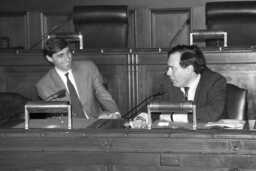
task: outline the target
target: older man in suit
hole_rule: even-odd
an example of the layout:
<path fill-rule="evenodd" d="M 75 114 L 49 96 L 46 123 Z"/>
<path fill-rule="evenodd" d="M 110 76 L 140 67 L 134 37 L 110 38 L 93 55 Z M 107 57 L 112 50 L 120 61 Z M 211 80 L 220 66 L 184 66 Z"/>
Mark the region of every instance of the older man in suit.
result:
<path fill-rule="evenodd" d="M 168 53 L 168 63 L 167 61 L 168 69 L 167 74 L 170 78 L 174 86 L 179 88 L 179 90 L 183 93 L 186 100 L 192 100 L 196 105 L 197 118 L 198 122 L 203 122 L 216 121 L 220 118 L 224 111 L 226 95 L 226 80 L 223 76 L 218 73 L 212 71 L 206 66 L 206 62 L 203 54 L 199 48 L 194 45 L 190 46 L 184 45 L 178 45 L 170 50 Z M 174 121 L 187 122 L 192 120 L 192 115 L 175 115 L 175 113 L 172 117 Z"/>
<path fill-rule="evenodd" d="M 68 46 L 68 44 L 64 39 L 56 38 L 52 38 L 47 40 L 44 51 L 44 54 L 47 60 L 54 65 L 54 68 L 50 69 L 48 73 L 40 79 L 36 86 L 39 95 L 43 100 L 55 93 L 65 88 L 68 93 L 65 97 L 58 97 L 53 100 L 62 101 L 70 101 L 72 106 L 72 115 L 80 118 L 95 119 L 99 118 L 110 119 L 117 119 L 121 117 L 119 110 L 115 102 L 110 94 L 103 85 L 102 77 L 97 68 L 95 64 L 91 61 L 86 61 L 72 62 L 72 54 Z"/>

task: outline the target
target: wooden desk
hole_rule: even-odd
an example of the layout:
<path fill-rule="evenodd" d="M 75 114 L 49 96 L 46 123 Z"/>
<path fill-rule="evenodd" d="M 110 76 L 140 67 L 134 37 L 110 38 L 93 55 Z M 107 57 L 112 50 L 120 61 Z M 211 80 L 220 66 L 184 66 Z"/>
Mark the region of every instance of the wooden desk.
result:
<path fill-rule="evenodd" d="M 199 130 L 195 131 L 180 129 L 162 129 L 142 130 L 90 128 L 86 129 L 71 130 L 49 129 L 33 129 L 29 130 L 19 129 L 0 129 L 0 165 L 2 170 L 62 170 L 95 170 L 118 171 L 128 171 L 132 170 L 149 171 L 160 170 L 158 171 L 171 170 L 179 171 L 183 170 L 196 171 L 201 170 L 205 171 L 210 170 L 244 170 L 249 169 L 254 170 L 256 167 L 256 132 L 244 130 Z"/>

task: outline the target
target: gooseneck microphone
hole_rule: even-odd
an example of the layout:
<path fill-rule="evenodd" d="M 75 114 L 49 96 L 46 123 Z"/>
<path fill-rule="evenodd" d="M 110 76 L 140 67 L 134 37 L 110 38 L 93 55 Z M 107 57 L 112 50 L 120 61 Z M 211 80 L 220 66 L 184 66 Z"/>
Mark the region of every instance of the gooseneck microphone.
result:
<path fill-rule="evenodd" d="M 142 101 L 137 105 L 121 117 L 124 119 L 130 119 L 137 113 L 131 115 L 129 118 L 126 117 L 129 116 L 131 113 L 133 111 L 139 107 L 146 102 L 148 103 L 145 104 L 147 105 L 149 102 L 148 102 L 147 101 L 152 98 L 154 98 L 158 96 L 161 96 L 165 94 L 165 91 L 161 89 L 160 91 L 154 94 L 149 96 Z"/>
<path fill-rule="evenodd" d="M 61 98 L 66 96 L 66 91 L 67 90 L 64 89 L 60 90 L 57 92 L 49 96 L 42 100 L 46 101 L 50 101 L 53 100 L 57 98 Z"/>
<path fill-rule="evenodd" d="M 172 47 L 178 37 L 185 27 L 185 26 L 190 24 L 191 20 L 190 22 L 190 18 L 188 18 L 183 24 L 181 27 L 171 40 L 170 43 L 170 47 Z"/>

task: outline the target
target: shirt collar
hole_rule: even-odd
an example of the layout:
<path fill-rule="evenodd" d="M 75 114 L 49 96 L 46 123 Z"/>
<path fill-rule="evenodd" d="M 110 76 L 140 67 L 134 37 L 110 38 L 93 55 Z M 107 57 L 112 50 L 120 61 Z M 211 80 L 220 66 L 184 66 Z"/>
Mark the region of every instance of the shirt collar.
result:
<path fill-rule="evenodd" d="M 55 65 L 55 69 L 56 71 L 59 75 L 63 75 L 63 77 L 66 73 L 70 73 L 71 71 L 71 69 L 70 69 L 66 72 L 65 72 L 61 70 L 57 67 Z"/>
<path fill-rule="evenodd" d="M 195 90 L 200 80 L 201 76 L 201 74 L 198 74 L 196 78 L 195 79 L 191 81 L 187 87 L 189 87 L 189 92 L 191 90 Z M 184 87 L 182 87 L 181 90 L 184 94 L 185 92 Z"/>

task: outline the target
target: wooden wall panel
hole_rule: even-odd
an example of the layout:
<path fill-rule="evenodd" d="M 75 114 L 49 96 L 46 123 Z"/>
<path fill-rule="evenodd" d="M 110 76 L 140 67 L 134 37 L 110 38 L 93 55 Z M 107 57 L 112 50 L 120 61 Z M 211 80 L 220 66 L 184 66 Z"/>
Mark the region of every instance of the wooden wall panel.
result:
<path fill-rule="evenodd" d="M 138 88 L 137 86 L 138 92 L 138 101 L 141 101 L 147 97 L 147 96 L 155 94 L 160 91 L 161 91 L 162 88 L 166 88 L 166 82 L 169 81 L 167 77 L 165 75 L 166 70 L 166 66 L 162 65 L 142 65 L 138 67 Z"/>
<path fill-rule="evenodd" d="M 77 0 L 69 1 L 71 0 L 36 0 L 38 1 L 30 0 L 0 0 L 0 11 L 14 12 L 19 11 L 29 11 L 28 26 L 28 32 L 22 35 L 29 38 L 28 42 L 24 41 L 24 37 L 14 36 L 10 36 L 10 40 L 14 42 L 12 46 L 24 46 L 25 48 L 29 48 L 41 39 L 42 33 L 49 31 L 62 21 L 67 17 L 67 14 L 71 14 L 74 6 L 81 5 L 128 5 L 131 20 L 134 19 L 132 15 L 137 16 L 134 24 L 132 20 L 129 32 L 131 27 L 135 28 L 134 32 L 130 32 L 129 39 L 129 48 L 135 48 L 167 47 L 170 39 L 187 18 L 188 16 L 194 20 L 191 23 L 190 28 L 186 28 L 177 42 L 178 43 L 186 43 L 188 39 L 188 32 L 192 30 L 205 29 L 205 3 L 211 1 L 221 1 L 219 0 L 174 0 L 161 0 L 157 1 L 153 0 L 126 0 L 122 1 L 118 0 L 110 0 L 106 1 L 100 0 L 85 0 L 81 1 Z M 172 9 L 177 9 L 177 11 L 181 11 L 188 8 L 190 12 L 175 13 L 175 15 L 171 15 Z M 71 22 L 60 31 L 72 31 L 72 22 Z M 10 33 L 8 30 L 4 29 L 3 35 L 7 35 Z M 0 23 L 0 29 L 5 27 L 2 21 Z M 240 1 L 238 0 L 221 0 L 224 1 Z M 45 16 L 51 18 L 51 19 L 44 19 Z M 50 23 L 45 25 L 46 20 Z M 40 44 L 36 49 L 41 48 Z M 40 14 L 42 15 L 40 20 Z"/>
<path fill-rule="evenodd" d="M 28 28 L 29 28 L 28 35 L 28 45 L 26 49 L 35 49 L 34 45 L 36 41 L 37 42 L 41 43 L 41 26 L 42 28 L 40 17 L 40 12 L 39 10 L 31 9 L 30 11 L 29 9 Z M 40 48 L 41 47 L 37 48 L 40 49 Z"/>
<path fill-rule="evenodd" d="M 129 99 L 128 90 L 128 73 L 127 68 L 126 66 L 118 65 L 110 65 L 102 66 L 104 65 L 99 65 L 99 69 L 103 76 L 104 85 L 106 85 L 107 89 L 113 97 L 114 101 L 115 100 L 121 111 L 121 113 L 124 113 L 128 111 L 129 110 L 128 97 Z"/>
<path fill-rule="evenodd" d="M 129 16 L 128 21 L 129 25 L 128 32 L 128 47 L 132 48 L 136 48 L 137 46 L 137 31 L 136 33 L 137 29 L 137 14 L 136 10 L 132 9 L 133 10 L 129 10 Z"/>
<path fill-rule="evenodd" d="M 31 99 L 36 100 L 38 99 L 37 94 L 35 87 L 36 84 L 43 75 L 48 71 L 50 67 L 46 67 L 40 66 L 41 67 L 27 66 L 22 66 L 20 67 L 1 67 L 2 72 L 3 71 L 1 75 L 2 75 L 1 79 L 3 80 L 2 84 L 6 84 L 5 86 L 3 85 L 1 87 L 3 92 L 16 92 L 22 95 Z"/>
<path fill-rule="evenodd" d="M 28 26 L 28 15 L 27 11 L 14 11 L 10 12 L 10 11 L 3 12 L 4 11 L 0 12 L 0 37 L 8 37 L 9 39 L 9 47 L 22 47 L 27 48 L 28 44 L 28 37 L 29 33 Z"/>
<path fill-rule="evenodd" d="M 72 12 L 68 11 L 58 11 L 56 12 L 45 12 L 41 13 L 41 14 L 43 18 L 43 23 L 44 33 L 55 33 L 66 32 L 70 32 L 74 31 L 74 27 L 72 19 Z"/>
<path fill-rule="evenodd" d="M 6 85 L 7 79 L 7 75 L 4 71 L 4 68 L 2 67 L 0 67 L 0 92 L 7 92 L 7 83 Z"/>
<path fill-rule="evenodd" d="M 179 171 L 220 171 L 243 170 L 255 170 L 256 148 L 256 134 L 254 131 L 236 130 L 207 129 L 194 131 L 181 129 L 160 129 L 147 130 L 143 129 L 139 130 L 123 129 L 84 129 L 78 130 L 48 129 L 18 130 L 0 129 L 0 154 L 1 158 L 0 163 L 2 170 L 66 170 L 75 171 L 79 170 L 120 171 L 127 170 L 153 171 L 157 170 L 162 171 L 170 170 Z"/>
<path fill-rule="evenodd" d="M 172 42 L 172 46 L 179 44 L 189 44 L 189 34 L 191 31 L 191 26 L 190 21 L 192 20 L 191 17 L 191 9 L 187 8 L 188 9 L 166 9 L 162 8 L 164 9 L 152 9 L 150 10 L 151 16 L 150 14 L 151 23 L 150 21 L 151 27 L 151 43 L 150 47 L 152 48 L 165 47 L 169 47 L 171 42 Z M 189 20 L 189 22 L 185 21 Z"/>
<path fill-rule="evenodd" d="M 7 76 L 7 92 L 16 92 L 23 95 L 23 96 L 28 97 L 34 100 L 38 100 L 37 92 L 35 86 L 36 84 L 43 75 L 48 71 L 50 67 L 35 67 L 31 66 L 31 67 L 24 66 L 24 67 L 11 68 L 7 68 L 5 71 Z"/>
<path fill-rule="evenodd" d="M 62 11 L 58 12 L 41 12 L 40 15 L 40 23 L 41 29 L 39 38 L 33 43 L 30 48 L 34 49 L 39 48 L 39 49 L 44 47 L 45 40 L 47 39 L 47 35 L 51 34 L 60 33 L 74 32 L 74 28 L 70 11 Z"/>

